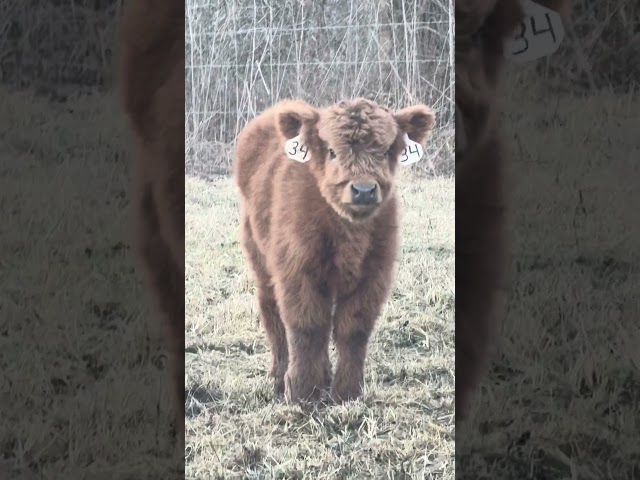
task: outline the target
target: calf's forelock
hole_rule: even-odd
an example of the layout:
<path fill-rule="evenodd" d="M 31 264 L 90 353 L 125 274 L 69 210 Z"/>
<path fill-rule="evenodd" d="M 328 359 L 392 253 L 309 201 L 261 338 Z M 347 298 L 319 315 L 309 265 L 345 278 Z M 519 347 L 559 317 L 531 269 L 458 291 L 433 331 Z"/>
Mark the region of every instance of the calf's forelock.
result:
<path fill-rule="evenodd" d="M 343 102 L 327 109 L 322 116 L 318 126 L 319 135 L 335 149 L 349 150 L 345 153 L 357 154 L 362 153 L 373 155 L 382 154 L 393 144 L 398 132 L 397 124 L 389 110 L 365 99 L 358 99 L 352 102 Z"/>

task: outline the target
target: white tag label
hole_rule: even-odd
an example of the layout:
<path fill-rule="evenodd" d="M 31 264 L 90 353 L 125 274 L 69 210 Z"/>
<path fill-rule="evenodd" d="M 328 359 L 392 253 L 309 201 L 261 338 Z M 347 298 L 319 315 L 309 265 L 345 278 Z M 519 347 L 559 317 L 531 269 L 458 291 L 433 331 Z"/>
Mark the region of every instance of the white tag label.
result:
<path fill-rule="evenodd" d="M 400 164 L 404 166 L 409 165 L 415 163 L 419 161 L 423 155 L 424 151 L 422 145 L 410 139 L 405 132 L 404 138 L 405 142 L 405 147 L 401 153 L 398 160 Z"/>
<path fill-rule="evenodd" d="M 303 142 L 301 135 L 300 135 L 288 140 L 285 144 L 285 152 L 287 156 L 291 159 L 301 163 L 305 163 L 309 161 L 311 156 L 307 146 Z"/>
<path fill-rule="evenodd" d="M 525 14 L 512 36 L 505 41 L 504 55 L 508 59 L 518 63 L 523 63 L 553 54 L 558 48 L 564 37 L 564 30 L 560 15 L 556 12 L 540 5 L 531 0 L 520 0 Z"/>

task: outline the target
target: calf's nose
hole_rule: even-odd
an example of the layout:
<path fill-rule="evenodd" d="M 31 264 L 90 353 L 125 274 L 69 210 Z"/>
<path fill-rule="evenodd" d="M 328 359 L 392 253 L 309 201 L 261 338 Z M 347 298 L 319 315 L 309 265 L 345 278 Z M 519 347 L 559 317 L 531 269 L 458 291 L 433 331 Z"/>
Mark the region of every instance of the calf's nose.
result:
<path fill-rule="evenodd" d="M 355 204 L 366 205 L 370 204 L 375 203 L 376 199 L 376 191 L 377 185 L 374 183 L 354 183 L 351 185 L 352 201 Z"/>

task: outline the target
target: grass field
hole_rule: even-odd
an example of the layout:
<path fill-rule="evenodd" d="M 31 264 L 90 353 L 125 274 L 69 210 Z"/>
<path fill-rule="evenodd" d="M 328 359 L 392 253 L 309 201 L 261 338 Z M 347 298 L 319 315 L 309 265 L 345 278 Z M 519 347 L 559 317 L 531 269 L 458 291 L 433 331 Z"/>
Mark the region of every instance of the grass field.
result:
<path fill-rule="evenodd" d="M 166 416 L 166 389 L 158 331 L 146 324 L 149 313 L 139 300 L 144 297 L 131 254 L 128 229 L 128 164 L 124 125 L 110 97 L 83 97 L 60 104 L 0 89 L 0 133 L 0 246 L 0 478 L 156 478 L 167 466 L 156 457 L 169 449 L 160 440 Z M 548 478 L 613 479 L 637 478 L 640 395 L 640 294 L 640 224 L 637 220 L 640 144 L 637 133 L 640 98 L 600 93 L 584 98 L 562 97 L 545 105 L 539 101 L 541 93 L 514 77 L 506 114 L 515 155 L 514 218 L 516 229 L 511 300 L 496 365 L 473 408 L 477 418 L 464 445 L 463 465 L 488 478 Z M 367 365 L 367 386 L 362 402 L 307 413 L 274 401 L 267 377 L 268 349 L 259 323 L 253 288 L 239 248 L 237 195 L 228 178 L 187 181 L 187 478 L 453 478 L 454 181 L 406 177 L 399 184 L 404 206 L 402 254 L 394 293 L 374 336 Z"/>
<path fill-rule="evenodd" d="M 532 87 L 526 71 L 507 79 L 506 123 L 514 157 L 513 219 L 515 227 L 512 292 L 501 344 L 494 367 L 475 405 L 476 420 L 471 427 L 471 438 L 457 429 L 457 451 L 470 478 L 505 479 L 528 478 L 623 479 L 640 478 L 640 450 L 638 443 L 640 400 L 640 225 L 638 220 L 640 159 L 638 128 L 640 124 L 640 97 L 631 94 L 623 96 L 602 92 L 579 99 Z"/>
<path fill-rule="evenodd" d="M 153 323 L 146 322 L 150 315 L 129 244 L 129 158 L 124 124 L 112 97 L 86 96 L 55 104 L 42 97 L 0 89 L 0 192 L 0 354 L 0 479 L 47 479 L 91 478 L 96 479 L 159 479 L 169 464 L 162 459 L 169 451 L 162 439 L 168 433 L 162 426 L 167 423 L 167 391 L 163 364 L 165 355 Z"/>
<path fill-rule="evenodd" d="M 454 179 L 419 179 L 405 173 L 399 187 L 403 204 L 402 250 L 395 288 L 374 335 L 367 363 L 365 392 L 361 400 L 342 406 L 333 406 L 308 412 L 274 399 L 271 383 L 267 377 L 269 350 L 259 320 L 253 284 L 239 246 L 239 212 L 237 192 L 228 176 L 207 181 L 189 176 L 186 183 L 187 294 L 186 305 L 186 365 L 187 369 L 186 476 L 191 479 L 213 478 L 350 479 L 373 478 L 453 478 L 454 439 Z"/>

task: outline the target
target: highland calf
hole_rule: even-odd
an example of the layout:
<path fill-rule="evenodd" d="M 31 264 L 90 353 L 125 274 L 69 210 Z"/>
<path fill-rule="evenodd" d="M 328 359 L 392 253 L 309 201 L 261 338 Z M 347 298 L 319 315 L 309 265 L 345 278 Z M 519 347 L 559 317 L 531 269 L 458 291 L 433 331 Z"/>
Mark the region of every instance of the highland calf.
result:
<path fill-rule="evenodd" d="M 177 411 L 177 436 L 183 439 L 182 428 L 184 420 L 184 326 L 185 303 L 184 178 L 184 2 L 176 0 L 130 0 L 125 7 L 120 48 L 120 94 L 137 142 L 136 177 L 133 199 L 138 254 L 146 270 L 148 281 L 164 321 L 171 356 L 171 364 Z"/>
<path fill-rule="evenodd" d="M 502 312 L 499 304 L 505 285 L 504 272 L 508 255 L 505 232 L 507 205 L 504 191 L 507 156 L 503 149 L 495 100 L 501 68 L 504 62 L 504 41 L 513 35 L 524 14 L 520 0 L 458 0 L 455 4 L 456 32 L 456 288 L 456 406 L 457 416 L 464 417 L 471 393 L 475 390 L 487 359 L 488 351 Z M 541 0 L 536 3 L 564 15 L 568 14 L 569 0 Z M 541 32 L 545 26 L 540 24 Z"/>
<path fill-rule="evenodd" d="M 409 107 L 395 113 L 368 100 L 358 99 L 319 110 L 302 101 L 283 101 L 250 122 L 238 137 L 234 175 L 242 197 L 242 246 L 255 279 L 262 323 L 270 344 L 272 357 L 270 375 L 274 377 L 276 392 L 285 394 L 286 401 L 316 400 L 331 387 L 331 396 L 337 403 L 354 399 L 361 394 L 367 345 L 375 323 L 389 294 L 398 247 L 398 221 L 394 177 L 405 146 L 405 135 L 412 141 L 424 145 L 434 125 L 435 114 L 424 105 Z M 328 352 L 331 333 L 339 354 L 333 383 Z"/>

